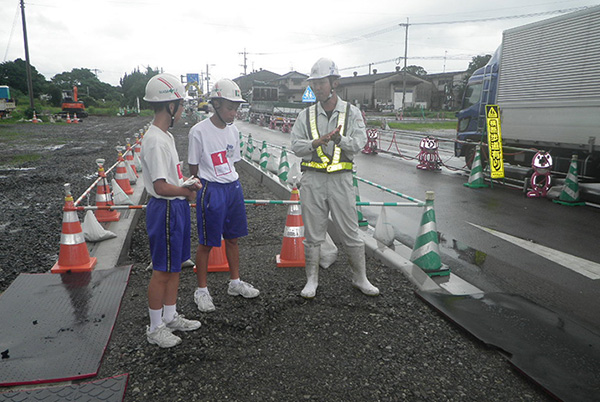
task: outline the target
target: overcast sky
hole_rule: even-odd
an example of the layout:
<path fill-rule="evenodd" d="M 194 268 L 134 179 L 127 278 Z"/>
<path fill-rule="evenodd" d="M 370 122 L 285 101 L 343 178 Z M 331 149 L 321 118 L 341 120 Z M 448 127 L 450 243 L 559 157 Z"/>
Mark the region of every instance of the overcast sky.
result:
<path fill-rule="evenodd" d="M 247 51 L 247 72 L 264 69 L 280 74 L 293 70 L 308 74 L 311 66 L 320 57 L 331 57 L 338 65 L 343 76 L 369 73 L 369 64 L 380 72 L 393 71 L 397 65 L 403 66 L 405 27 L 408 18 L 408 65 L 420 65 L 429 73 L 435 73 L 465 70 L 473 56 L 491 53 L 500 45 L 503 30 L 559 15 L 556 11 L 600 4 L 600 0 L 514 0 L 492 1 L 470 0 L 366 0 L 245 1 L 171 0 L 29 0 L 24 2 L 31 64 L 49 80 L 56 74 L 78 68 L 88 68 L 96 72 L 101 81 L 116 85 L 124 74 L 148 66 L 178 75 L 209 72 L 212 84 L 219 78 L 234 78 L 244 73 L 242 52 Z M 25 59 L 20 4 L 20 0 L 0 0 L 0 48 L 1 62 Z"/>

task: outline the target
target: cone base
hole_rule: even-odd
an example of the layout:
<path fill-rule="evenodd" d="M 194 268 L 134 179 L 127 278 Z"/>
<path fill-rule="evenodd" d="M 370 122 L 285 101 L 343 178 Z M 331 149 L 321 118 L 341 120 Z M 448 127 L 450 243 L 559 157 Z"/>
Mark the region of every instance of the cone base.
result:
<path fill-rule="evenodd" d="M 72 273 L 81 272 L 91 272 L 97 261 L 97 257 L 91 257 L 88 263 L 80 265 L 70 266 L 62 266 L 57 262 L 51 269 L 51 273 L 61 273 L 74 272 Z"/>
<path fill-rule="evenodd" d="M 587 204 L 585 202 L 577 201 L 575 201 L 571 202 L 559 200 L 553 200 L 554 203 L 557 203 L 562 205 L 571 206 L 582 206 Z"/>
<path fill-rule="evenodd" d="M 427 270 L 423 269 L 423 270 L 429 277 L 442 276 L 449 276 L 451 271 L 450 272 L 450 268 L 443 266 L 436 270 Z"/>
<path fill-rule="evenodd" d="M 490 186 L 486 184 L 466 183 L 463 183 L 464 186 L 471 188 L 486 188 Z"/>
<path fill-rule="evenodd" d="M 99 222 L 112 222 L 119 221 L 121 213 L 116 211 L 113 213 L 109 213 L 107 214 L 103 213 L 101 214 L 95 213 L 96 219 Z M 100 210 L 96 211 L 94 212 L 99 212 Z M 104 212 L 106 211 L 101 211 Z"/>
<path fill-rule="evenodd" d="M 367 226 L 369 225 L 369 222 L 366 220 L 359 220 L 358 224 L 359 224 L 360 227 Z"/>
<path fill-rule="evenodd" d="M 280 254 L 276 255 L 276 263 L 277 267 L 305 267 L 305 259 L 297 260 L 290 260 L 282 259 Z"/>

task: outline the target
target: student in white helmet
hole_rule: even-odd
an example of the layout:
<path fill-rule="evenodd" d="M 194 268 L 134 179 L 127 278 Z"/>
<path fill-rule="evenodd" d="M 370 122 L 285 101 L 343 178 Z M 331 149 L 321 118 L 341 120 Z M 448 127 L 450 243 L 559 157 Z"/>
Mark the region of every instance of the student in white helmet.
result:
<path fill-rule="evenodd" d="M 301 166 L 302 174 L 300 192 L 305 240 L 305 253 L 307 282 L 300 295 L 309 299 L 315 297 L 318 284 L 320 246 L 325 243 L 329 213 L 339 233 L 351 266 L 352 276 L 352 285 L 368 296 L 379 296 L 379 290 L 368 281 L 366 274 L 365 245 L 359 236 L 358 220 L 355 202 L 356 198 L 353 182 L 353 161 L 355 154 L 362 150 L 366 142 L 365 123 L 359 109 L 338 97 L 336 90 L 340 76 L 336 65 L 331 59 L 321 58 L 312 67 L 308 81 L 315 95 L 317 102 L 299 113 L 291 132 L 291 148 L 296 155 L 302 158 Z"/>
<path fill-rule="evenodd" d="M 207 286 L 208 257 L 212 247 L 219 247 L 224 238 L 230 275 L 227 293 L 232 296 L 241 296 L 245 298 L 256 298 L 260 292 L 250 284 L 240 280 L 240 268 L 238 238 L 248 235 L 247 220 L 243 192 L 234 163 L 241 160 L 240 151 L 239 132 L 233 123 L 240 105 L 245 102 L 237 84 L 229 79 L 221 79 L 214 84 L 209 96 L 214 112 L 209 119 L 205 119 L 191 128 L 189 134 L 188 159 L 190 173 L 199 178 L 203 186 L 197 195 L 196 205 L 198 237 L 198 245 L 196 255 L 196 267 L 198 287 L 194 294 L 194 298 L 199 310 L 203 312 L 208 312 L 216 310 Z"/>
<path fill-rule="evenodd" d="M 171 332 L 175 331 L 189 331 L 198 329 L 201 325 L 199 321 L 186 319 L 176 311 L 176 304 L 181 267 L 182 263 L 190 258 L 191 220 L 189 201 L 195 200 L 196 192 L 201 188 L 199 183 L 184 184 L 187 178 L 183 177 L 179 158 L 173 137 L 168 130 L 180 119 L 183 109 L 184 87 L 175 76 L 168 74 L 158 74 L 150 79 L 146 85 L 144 100 L 150 104 L 154 111 L 154 119 L 144 138 L 140 158 L 144 173 L 143 177 L 145 189 L 150 196 L 146 210 L 146 225 L 149 239 L 153 270 L 148 289 L 148 296 L 150 323 L 146 331 L 147 341 L 163 348 L 173 347 L 181 342 L 181 338 Z"/>

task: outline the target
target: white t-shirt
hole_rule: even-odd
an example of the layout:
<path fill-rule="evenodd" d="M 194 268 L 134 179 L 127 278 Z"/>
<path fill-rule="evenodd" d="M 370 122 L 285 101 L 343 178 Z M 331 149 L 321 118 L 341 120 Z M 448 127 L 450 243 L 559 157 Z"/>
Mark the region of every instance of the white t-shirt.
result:
<path fill-rule="evenodd" d="M 158 195 L 155 191 L 153 183 L 159 179 L 164 179 L 168 183 L 177 186 L 182 186 L 183 182 L 183 177 L 179 157 L 176 148 L 174 138 L 169 132 L 165 132 L 152 124 L 143 138 L 140 157 L 142 166 L 144 185 L 148 193 L 153 197 L 167 199 L 185 199 L 185 197 L 166 197 Z"/>
<path fill-rule="evenodd" d="M 235 125 L 231 125 L 227 126 L 223 129 L 216 127 L 209 119 L 205 119 L 192 127 L 189 132 L 188 163 L 191 165 L 198 165 L 198 176 L 202 179 L 212 182 L 225 183 L 230 183 L 238 180 L 239 176 L 235 168 L 234 163 L 241 160 L 239 138 L 239 132 Z"/>

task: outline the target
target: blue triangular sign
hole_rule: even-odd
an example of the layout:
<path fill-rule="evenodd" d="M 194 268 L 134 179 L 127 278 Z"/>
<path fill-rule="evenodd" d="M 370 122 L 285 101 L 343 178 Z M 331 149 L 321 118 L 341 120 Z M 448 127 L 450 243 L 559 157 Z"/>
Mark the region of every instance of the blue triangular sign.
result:
<path fill-rule="evenodd" d="M 302 97 L 302 102 L 316 102 L 316 98 L 310 86 L 307 86 L 307 87 Z"/>

